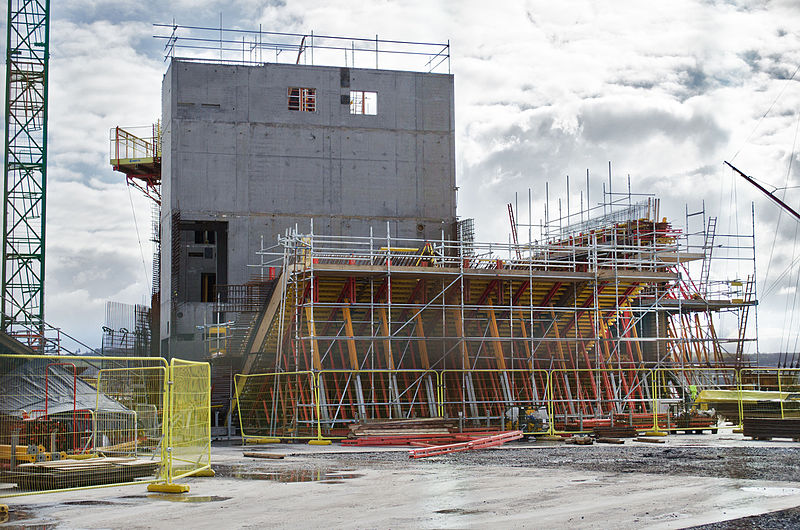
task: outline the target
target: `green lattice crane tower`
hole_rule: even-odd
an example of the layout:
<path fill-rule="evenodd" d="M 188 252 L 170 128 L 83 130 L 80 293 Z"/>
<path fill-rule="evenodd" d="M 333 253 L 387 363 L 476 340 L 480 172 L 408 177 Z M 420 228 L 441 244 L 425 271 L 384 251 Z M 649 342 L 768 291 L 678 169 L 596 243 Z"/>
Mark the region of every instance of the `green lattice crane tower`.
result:
<path fill-rule="evenodd" d="M 7 34 L 4 183 L 2 293 L 2 329 L 38 350 L 43 350 L 44 316 L 45 231 L 49 38 L 49 0 L 8 0 Z"/>

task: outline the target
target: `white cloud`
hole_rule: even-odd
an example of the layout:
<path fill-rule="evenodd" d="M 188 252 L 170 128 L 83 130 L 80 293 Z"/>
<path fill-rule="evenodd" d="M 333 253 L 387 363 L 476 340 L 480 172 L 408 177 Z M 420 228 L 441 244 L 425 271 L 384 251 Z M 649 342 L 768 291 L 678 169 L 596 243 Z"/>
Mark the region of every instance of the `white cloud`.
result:
<path fill-rule="evenodd" d="M 147 125 L 160 115 L 160 83 L 165 67 L 150 22 L 164 22 L 216 26 L 220 10 L 228 27 L 327 34 L 438 42 L 451 39 L 456 87 L 457 166 L 460 214 L 477 218 L 479 237 L 505 241 L 508 230 L 504 204 L 533 187 L 536 208 L 541 211 L 545 181 L 551 182 L 551 197 L 564 196 L 564 175 L 572 175 L 572 205 L 577 204 L 587 168 L 593 176 L 591 195 L 598 199 L 610 159 L 620 188 L 629 173 L 634 191 L 654 191 L 664 196 L 662 212 L 681 221 L 686 201 L 696 210 L 703 199 L 710 214 L 720 217 L 720 230 L 749 230 L 750 202 L 755 201 L 759 272 L 763 273 L 776 234 L 772 273 L 776 276 L 791 262 L 795 224 L 784 214 L 777 229 L 778 210 L 755 190 L 722 168 L 722 160 L 732 158 L 741 168 L 777 186 L 785 185 L 800 100 L 800 80 L 786 81 L 800 62 L 800 10 L 792 0 L 715 2 L 684 0 L 658 4 L 628 0 L 607 5 L 590 1 L 489 3 L 477 1 L 376 1 L 355 5 L 349 1 L 191 1 L 129 3 L 110 0 L 53 3 L 52 37 L 47 296 L 47 319 L 98 345 L 104 299 L 141 303 L 149 295 L 125 180 L 108 166 L 108 129 L 116 125 Z M 776 320 L 793 294 L 794 276 L 787 275 L 780 290 L 762 302 L 760 320 Z M 149 205 L 135 193 L 136 213 L 149 271 Z M 772 326 L 761 331 L 767 350 L 780 343 L 782 330 Z M 786 202 L 800 204 L 799 190 L 788 190 Z M 798 185 L 800 159 L 787 183 Z M 368 54 L 357 58 L 365 67 L 374 64 Z M 778 97 L 768 117 L 760 118 Z"/>

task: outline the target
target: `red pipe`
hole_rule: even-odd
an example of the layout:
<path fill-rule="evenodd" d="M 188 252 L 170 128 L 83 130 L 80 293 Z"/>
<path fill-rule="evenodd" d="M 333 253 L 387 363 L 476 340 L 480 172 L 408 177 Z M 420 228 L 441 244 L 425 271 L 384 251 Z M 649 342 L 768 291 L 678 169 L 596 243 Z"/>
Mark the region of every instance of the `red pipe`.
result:
<path fill-rule="evenodd" d="M 45 381 L 45 388 L 46 392 L 45 401 L 45 418 L 49 415 L 48 411 L 49 403 L 49 371 L 52 366 L 72 366 L 74 379 L 73 384 L 73 451 L 77 453 L 77 445 L 76 441 L 77 431 L 77 407 L 76 403 L 77 391 L 77 370 L 74 363 L 61 362 L 59 363 L 51 363 L 46 366 Z"/>

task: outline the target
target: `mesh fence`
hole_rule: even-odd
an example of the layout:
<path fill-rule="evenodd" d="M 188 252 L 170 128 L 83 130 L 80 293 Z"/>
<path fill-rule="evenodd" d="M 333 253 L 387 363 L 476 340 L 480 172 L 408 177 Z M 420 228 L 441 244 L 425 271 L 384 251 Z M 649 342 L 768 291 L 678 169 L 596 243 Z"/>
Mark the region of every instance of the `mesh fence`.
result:
<path fill-rule="evenodd" d="M 546 428 L 549 400 L 549 373 L 545 370 L 500 370 L 485 369 L 481 370 L 445 370 L 441 374 L 442 417 L 459 418 L 464 426 L 496 429 L 519 428 L 527 433 L 543 432 Z"/>
<path fill-rule="evenodd" d="M 363 370 L 359 371 L 339 370 L 319 372 L 318 383 L 320 407 L 320 420 L 323 432 L 333 435 L 346 435 L 348 425 L 354 422 L 369 420 L 382 420 L 438 417 L 438 400 L 437 393 L 438 381 L 436 372 L 412 370 Z"/>
<path fill-rule="evenodd" d="M 134 358 L 0 355 L 0 489 L 0 496 L 23 494 L 31 492 L 158 480 L 166 475 L 163 443 L 167 381 L 167 364 L 159 358 Z"/>
<path fill-rule="evenodd" d="M 196 362 L 173 359 L 170 366 L 172 384 L 170 392 L 169 455 L 169 482 L 210 468 L 210 444 L 211 440 L 210 433 L 211 426 L 210 409 L 210 364 L 205 362 Z"/>
<path fill-rule="evenodd" d="M 742 415 L 784 418 L 800 417 L 800 369 L 744 369 L 704 367 L 647 369 L 622 367 L 613 369 L 500 370 L 494 369 L 426 371 L 354 370 L 332 370 L 242 375 L 236 375 L 236 397 L 243 437 L 307 438 L 348 436 L 348 425 L 361 421 L 435 417 L 458 420 L 460 428 L 476 430 L 522 430 L 527 434 L 575 434 L 629 427 L 628 431 L 699 432 L 717 432 L 719 427 L 740 425 Z"/>
<path fill-rule="evenodd" d="M 756 369 L 742 369 L 741 374 L 741 388 L 738 396 L 739 410 L 743 420 L 750 418 L 800 418 L 800 369 L 782 368 L 758 368 Z"/>
<path fill-rule="evenodd" d="M 67 489 L 170 481 L 210 467 L 210 369 L 208 364 L 174 360 L 170 367 L 164 359 L 148 357 L 50 356 L 0 355 L 0 497 Z"/>
<path fill-rule="evenodd" d="M 307 438 L 316 437 L 318 432 L 316 388 L 316 377 L 310 372 L 283 372 L 281 373 L 245 375 L 237 374 L 234 379 L 235 393 L 241 431 L 243 438 Z"/>

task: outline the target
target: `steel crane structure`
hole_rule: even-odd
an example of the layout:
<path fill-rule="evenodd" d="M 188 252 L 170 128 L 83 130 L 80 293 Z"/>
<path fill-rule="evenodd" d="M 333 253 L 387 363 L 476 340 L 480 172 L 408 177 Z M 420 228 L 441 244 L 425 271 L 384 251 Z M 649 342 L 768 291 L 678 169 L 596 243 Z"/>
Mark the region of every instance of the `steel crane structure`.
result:
<path fill-rule="evenodd" d="M 4 181 L 2 293 L 2 330 L 37 350 L 44 349 L 45 210 L 46 187 L 49 45 L 49 0 L 8 0 L 7 34 Z"/>

